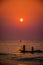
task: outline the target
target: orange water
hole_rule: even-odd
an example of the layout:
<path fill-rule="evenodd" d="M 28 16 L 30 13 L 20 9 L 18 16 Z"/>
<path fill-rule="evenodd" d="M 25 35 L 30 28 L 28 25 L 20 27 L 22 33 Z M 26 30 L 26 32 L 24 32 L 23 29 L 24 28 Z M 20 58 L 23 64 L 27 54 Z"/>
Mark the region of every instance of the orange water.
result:
<path fill-rule="evenodd" d="M 21 43 L 18 39 L 18 41 L 0 41 L 0 53 L 4 53 L 17 54 L 18 56 L 29 57 L 33 56 L 31 57 L 36 56 L 43 56 L 43 54 L 22 54 L 18 51 L 21 49 L 22 49 L 22 45 L 25 44 L 26 46 L 26 50 L 31 50 L 32 45 L 33 46 L 35 50 L 39 50 L 38 49 L 43 51 L 43 42 L 36 41 L 38 42 L 34 41 L 28 41 L 22 40 Z"/>

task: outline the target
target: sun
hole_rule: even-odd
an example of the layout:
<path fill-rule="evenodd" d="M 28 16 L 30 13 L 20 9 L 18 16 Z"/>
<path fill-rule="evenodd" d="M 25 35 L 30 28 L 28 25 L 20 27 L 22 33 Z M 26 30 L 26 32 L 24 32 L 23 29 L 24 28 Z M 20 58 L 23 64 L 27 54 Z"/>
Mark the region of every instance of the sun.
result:
<path fill-rule="evenodd" d="M 23 18 L 20 18 L 20 22 L 23 22 Z"/>

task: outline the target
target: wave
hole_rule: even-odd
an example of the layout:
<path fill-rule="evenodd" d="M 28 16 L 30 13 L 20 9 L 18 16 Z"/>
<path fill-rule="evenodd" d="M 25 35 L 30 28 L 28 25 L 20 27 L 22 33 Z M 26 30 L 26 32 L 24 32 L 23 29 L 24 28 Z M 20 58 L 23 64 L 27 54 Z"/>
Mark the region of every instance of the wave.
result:
<path fill-rule="evenodd" d="M 15 54 L 12 54 L 0 53 L 0 60 L 11 60 L 22 61 L 42 61 L 43 63 L 43 56 L 35 57 L 27 57 L 29 58 L 25 57 L 22 57 Z"/>

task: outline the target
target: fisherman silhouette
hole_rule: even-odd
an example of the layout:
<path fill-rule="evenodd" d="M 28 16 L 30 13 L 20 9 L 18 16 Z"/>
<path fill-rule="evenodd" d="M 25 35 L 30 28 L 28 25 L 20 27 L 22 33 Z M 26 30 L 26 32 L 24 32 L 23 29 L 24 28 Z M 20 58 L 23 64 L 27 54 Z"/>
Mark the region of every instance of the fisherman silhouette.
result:
<path fill-rule="evenodd" d="M 32 45 L 32 55 L 34 52 L 34 47 Z"/>
<path fill-rule="evenodd" d="M 23 50 L 25 53 L 25 45 L 23 45 Z"/>

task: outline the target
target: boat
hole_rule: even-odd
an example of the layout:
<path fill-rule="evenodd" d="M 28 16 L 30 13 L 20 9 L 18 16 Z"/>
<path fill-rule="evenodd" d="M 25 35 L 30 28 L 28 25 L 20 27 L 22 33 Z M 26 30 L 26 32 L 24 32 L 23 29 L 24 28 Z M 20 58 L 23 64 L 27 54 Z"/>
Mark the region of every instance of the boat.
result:
<path fill-rule="evenodd" d="M 27 51 L 25 47 L 25 45 L 23 45 L 23 48 L 19 50 L 21 54 L 22 53 L 32 53 L 30 54 L 39 53 L 43 53 L 43 51 L 41 50 L 34 50 L 34 47 L 32 45 L 31 51 Z"/>

